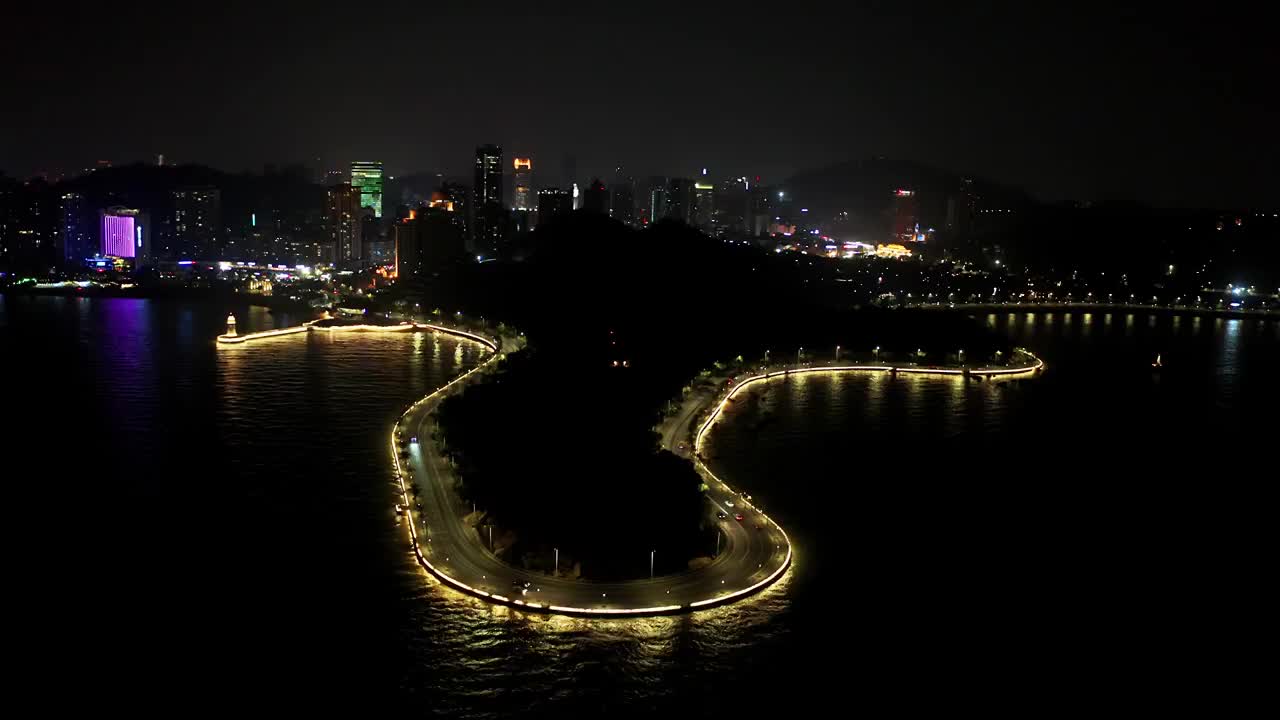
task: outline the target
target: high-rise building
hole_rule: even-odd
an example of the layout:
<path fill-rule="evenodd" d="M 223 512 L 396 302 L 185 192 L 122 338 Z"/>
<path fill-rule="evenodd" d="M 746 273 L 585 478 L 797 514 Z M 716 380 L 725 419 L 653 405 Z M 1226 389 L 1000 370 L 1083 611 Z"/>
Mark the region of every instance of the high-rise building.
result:
<path fill-rule="evenodd" d="M 770 226 L 775 216 L 774 211 L 774 199 L 778 193 L 774 186 L 753 185 L 751 189 L 750 204 L 750 224 L 749 233 L 757 238 L 768 234 Z"/>
<path fill-rule="evenodd" d="M 326 194 L 326 210 L 324 222 L 329 242 L 332 244 L 336 264 L 358 264 L 362 257 L 362 216 L 359 193 L 350 183 L 340 183 L 330 187 Z"/>
<path fill-rule="evenodd" d="M 914 191 L 907 189 L 898 189 L 893 192 L 891 209 L 890 243 L 910 242 L 915 240 L 918 231 L 917 210 L 917 201 Z"/>
<path fill-rule="evenodd" d="M 383 163 L 379 161 L 353 161 L 351 165 L 351 185 L 359 194 L 359 204 L 361 208 L 369 207 L 373 208 L 374 217 L 382 218 L 383 180 Z"/>
<path fill-rule="evenodd" d="M 693 180 L 685 178 L 671 178 L 668 183 L 666 195 L 666 210 L 664 217 L 678 220 L 687 224 L 692 224 L 693 218 L 695 188 Z"/>
<path fill-rule="evenodd" d="M 59 257 L 60 261 L 70 266 L 79 266 L 84 259 L 98 252 L 98 248 L 94 247 L 90 220 L 84 194 L 69 192 L 63 194 L 60 199 L 60 221 L 58 231 Z"/>
<path fill-rule="evenodd" d="M 361 211 L 360 225 L 361 229 L 361 254 L 360 259 L 367 264 L 373 264 L 379 262 L 373 252 L 375 245 L 381 242 L 381 222 L 373 215 L 371 207 L 363 207 Z"/>
<path fill-rule="evenodd" d="M 639 221 L 642 226 L 663 219 L 666 214 L 666 204 L 667 178 L 659 176 L 651 176 L 640 183 Z"/>
<path fill-rule="evenodd" d="M 139 210 L 121 207 L 112 207 L 100 212 L 101 229 L 100 244 L 100 255 L 131 259 L 136 267 L 141 266 L 151 259 L 149 215 Z"/>
<path fill-rule="evenodd" d="M 970 232 L 974 228 L 978 198 L 973 186 L 973 178 L 962 178 L 959 187 L 956 192 L 948 196 L 947 201 L 944 228 L 949 232 L 964 235 Z"/>
<path fill-rule="evenodd" d="M 166 259 L 212 259 L 218 255 L 217 241 L 221 222 L 221 193 L 216 187 L 182 188 L 172 193 L 174 209 L 172 230 L 167 247 L 161 249 L 159 254 Z"/>
<path fill-rule="evenodd" d="M 408 217 L 402 219 L 393 226 L 395 249 L 395 264 L 397 277 L 404 279 L 417 275 L 436 273 L 446 265 L 464 260 L 467 254 L 465 243 L 465 225 L 457 208 L 463 207 L 462 203 L 455 204 L 447 187 L 434 192 L 431 204 L 410 211 Z"/>
<path fill-rule="evenodd" d="M 538 192 L 538 224 L 543 225 L 558 216 L 571 214 L 573 210 L 573 199 L 571 191 L 554 188 L 544 188 Z"/>
<path fill-rule="evenodd" d="M 42 178 L 34 178 L 22 183 L 8 182 L 0 174 L 0 262 L 15 262 L 25 264 L 30 267 L 47 267 L 58 262 L 57 251 L 60 218 L 59 213 L 58 196 Z"/>
<path fill-rule="evenodd" d="M 473 189 L 474 222 L 473 227 L 473 249 L 476 255 L 493 257 L 497 255 L 502 245 L 506 214 L 503 198 L 503 179 L 502 148 L 496 145 L 483 145 L 476 148 L 475 165 L 475 182 Z"/>
<path fill-rule="evenodd" d="M 714 199 L 715 189 L 713 184 L 708 181 L 699 181 L 694 183 L 694 196 L 692 213 L 694 226 L 708 233 L 711 229 L 714 216 Z"/>
<path fill-rule="evenodd" d="M 610 213 L 613 218 L 629 226 L 634 225 L 636 208 L 634 188 L 634 183 L 627 180 L 612 184 L 610 191 Z"/>
<path fill-rule="evenodd" d="M 585 193 L 583 203 L 583 207 L 586 211 L 601 214 L 607 214 L 610 206 L 609 199 L 609 194 L 603 182 L 598 178 L 594 178 L 588 187 Z"/>
<path fill-rule="evenodd" d="M 751 211 L 750 181 L 744 176 L 721 181 L 716 188 L 713 224 L 715 233 L 719 236 L 727 234 L 744 233 L 748 230 Z"/>
<path fill-rule="evenodd" d="M 513 175 L 514 179 L 512 209 L 518 211 L 531 211 L 535 209 L 535 202 L 533 186 L 533 167 L 531 158 L 523 157 L 515 157 L 513 163 Z"/>

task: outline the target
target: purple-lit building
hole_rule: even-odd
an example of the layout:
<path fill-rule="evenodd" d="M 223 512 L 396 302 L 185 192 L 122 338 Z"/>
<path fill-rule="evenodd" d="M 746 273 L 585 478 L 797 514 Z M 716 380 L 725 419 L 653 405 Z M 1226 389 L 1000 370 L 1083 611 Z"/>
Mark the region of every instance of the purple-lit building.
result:
<path fill-rule="evenodd" d="M 149 215 L 138 210 L 120 207 L 114 207 L 101 211 L 101 232 L 100 255 L 131 259 L 135 267 L 142 265 L 150 258 L 150 230 Z"/>

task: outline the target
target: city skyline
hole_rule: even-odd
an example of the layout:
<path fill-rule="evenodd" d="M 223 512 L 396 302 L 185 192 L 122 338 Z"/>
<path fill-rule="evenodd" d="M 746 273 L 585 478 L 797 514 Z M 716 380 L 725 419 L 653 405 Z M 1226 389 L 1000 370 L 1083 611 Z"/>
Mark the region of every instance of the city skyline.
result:
<path fill-rule="evenodd" d="M 1026 188 L 1041 200 L 1121 198 L 1166 208 L 1255 206 L 1279 195 L 1274 129 L 1280 122 L 1266 69 L 1277 65 L 1276 50 L 1257 26 L 1230 15 L 1189 16 L 1174 10 L 1157 18 L 1126 9 L 1108 11 L 1105 24 L 1081 14 L 1038 8 L 1006 8 L 983 18 L 941 9 L 922 20 L 884 9 L 847 10 L 795 21 L 794 49 L 764 32 L 768 22 L 707 11 L 688 13 L 678 29 L 644 16 L 612 25 L 609 11 L 591 19 L 513 12 L 487 19 L 494 52 L 454 64 L 458 72 L 426 95 L 405 94 L 411 77 L 444 59 L 468 57 L 465 31 L 481 19 L 457 10 L 400 23 L 389 6 L 365 21 L 382 38 L 373 74 L 303 42 L 333 29 L 321 20 L 263 7 L 249 18 L 236 10 L 179 34 L 160 30 L 178 24 L 170 9 L 140 8 L 87 13 L 62 23 L 64 51 L 46 58 L 24 33 L 3 50 L 18 97 L 39 97 L 38 104 L 5 112 L 0 168 L 13 177 L 83 167 L 98 160 L 208 162 L 234 173 L 270 162 L 342 167 L 351 159 L 381 157 L 390 176 L 420 169 L 466 175 L 469 147 L 482 140 L 532 154 L 545 171 L 571 156 L 582 177 L 603 176 L 620 163 L 639 177 L 659 172 L 692 176 L 701 167 L 781 181 L 799 170 L 872 154 L 903 158 Z M 698 89 L 644 82 L 658 57 L 690 65 L 711 63 L 730 83 Z M 165 56 L 164 68 L 102 53 L 101 42 L 125 26 L 133 33 L 137 57 Z M 127 86 L 129 102 L 85 129 L 75 128 L 72 118 Z M 320 77 L 355 89 L 358 105 L 323 106 Z M 204 72 L 220 37 L 236 37 L 244 51 L 220 58 L 219 72 Z M 426 33 L 436 39 L 429 59 L 408 53 L 405 40 Z M 26 7 L 16 11 L 29 25 L 47 21 L 47 9 Z M 562 67 L 563 83 L 539 83 L 538 67 Z M 84 88 L 76 95 L 42 92 L 67 85 Z M 528 73 L 511 73 L 512 62 L 527 65 Z"/>
<path fill-rule="evenodd" d="M 1267 644 L 1270 489 L 1280 392 L 1280 51 L 1273 24 L 1246 8 L 1077 3 L 612 4 L 387 2 L 336 8 L 274 3 L 138 3 L 27 3 L 6 7 L 0 135 L 0 329 L 9 507 L 18 686 L 51 707 L 214 708 L 403 705 L 407 713 L 452 718 L 752 718 L 832 707 L 1030 715 L 1131 707 L 1234 719 L 1270 675 L 1240 644 Z"/>

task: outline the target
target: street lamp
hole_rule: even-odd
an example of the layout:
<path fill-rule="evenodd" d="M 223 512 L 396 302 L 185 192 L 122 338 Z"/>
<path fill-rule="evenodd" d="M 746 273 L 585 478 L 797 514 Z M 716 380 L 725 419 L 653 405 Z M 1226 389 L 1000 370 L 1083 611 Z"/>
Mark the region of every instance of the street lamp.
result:
<path fill-rule="evenodd" d="M 835 359 L 838 364 L 839 361 L 840 345 L 836 345 L 835 350 Z"/>
<path fill-rule="evenodd" d="M 554 548 L 554 565 L 553 576 L 558 576 L 558 548 Z"/>
<path fill-rule="evenodd" d="M 797 354 L 797 363 L 799 363 L 800 362 L 803 355 L 803 348 L 802 346 L 798 349 Z"/>
<path fill-rule="evenodd" d="M 875 359 L 878 361 L 879 354 L 880 350 L 880 346 L 876 346 L 873 351 Z"/>
<path fill-rule="evenodd" d="M 650 565 L 650 576 L 652 580 L 654 576 L 654 561 L 656 550 L 651 550 Z"/>

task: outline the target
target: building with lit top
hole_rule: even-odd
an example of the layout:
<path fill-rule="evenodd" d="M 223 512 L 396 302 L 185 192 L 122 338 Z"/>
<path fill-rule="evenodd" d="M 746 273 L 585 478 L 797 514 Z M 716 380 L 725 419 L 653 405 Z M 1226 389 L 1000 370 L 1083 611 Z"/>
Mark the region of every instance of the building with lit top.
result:
<path fill-rule="evenodd" d="M 896 243 L 911 242 L 915 241 L 918 232 L 917 207 L 917 199 L 914 191 L 907 189 L 898 189 L 893 192 L 891 209 L 890 243 Z"/>
<path fill-rule="evenodd" d="M 533 168 L 531 158 L 523 157 L 516 157 L 513 161 L 513 189 L 512 210 L 528 212 L 536 209 L 533 186 Z"/>
<path fill-rule="evenodd" d="M 694 189 L 692 213 L 692 225 L 704 231 L 710 231 L 714 216 L 714 198 L 715 188 L 711 182 L 703 180 L 694 183 Z"/>
<path fill-rule="evenodd" d="M 383 163 L 379 161 L 354 161 L 351 165 L 351 186 L 359 193 L 359 207 L 364 208 L 368 207 L 373 208 L 375 218 L 382 218 L 383 180 Z"/>
<path fill-rule="evenodd" d="M 465 223 L 456 208 L 463 207 L 463 202 L 455 203 L 449 189 L 446 185 L 434 193 L 428 206 L 410 210 L 408 217 L 402 219 L 393 226 L 395 267 L 396 277 L 407 279 L 417 275 L 432 275 L 447 265 L 465 260 L 467 253 L 465 242 Z"/>

